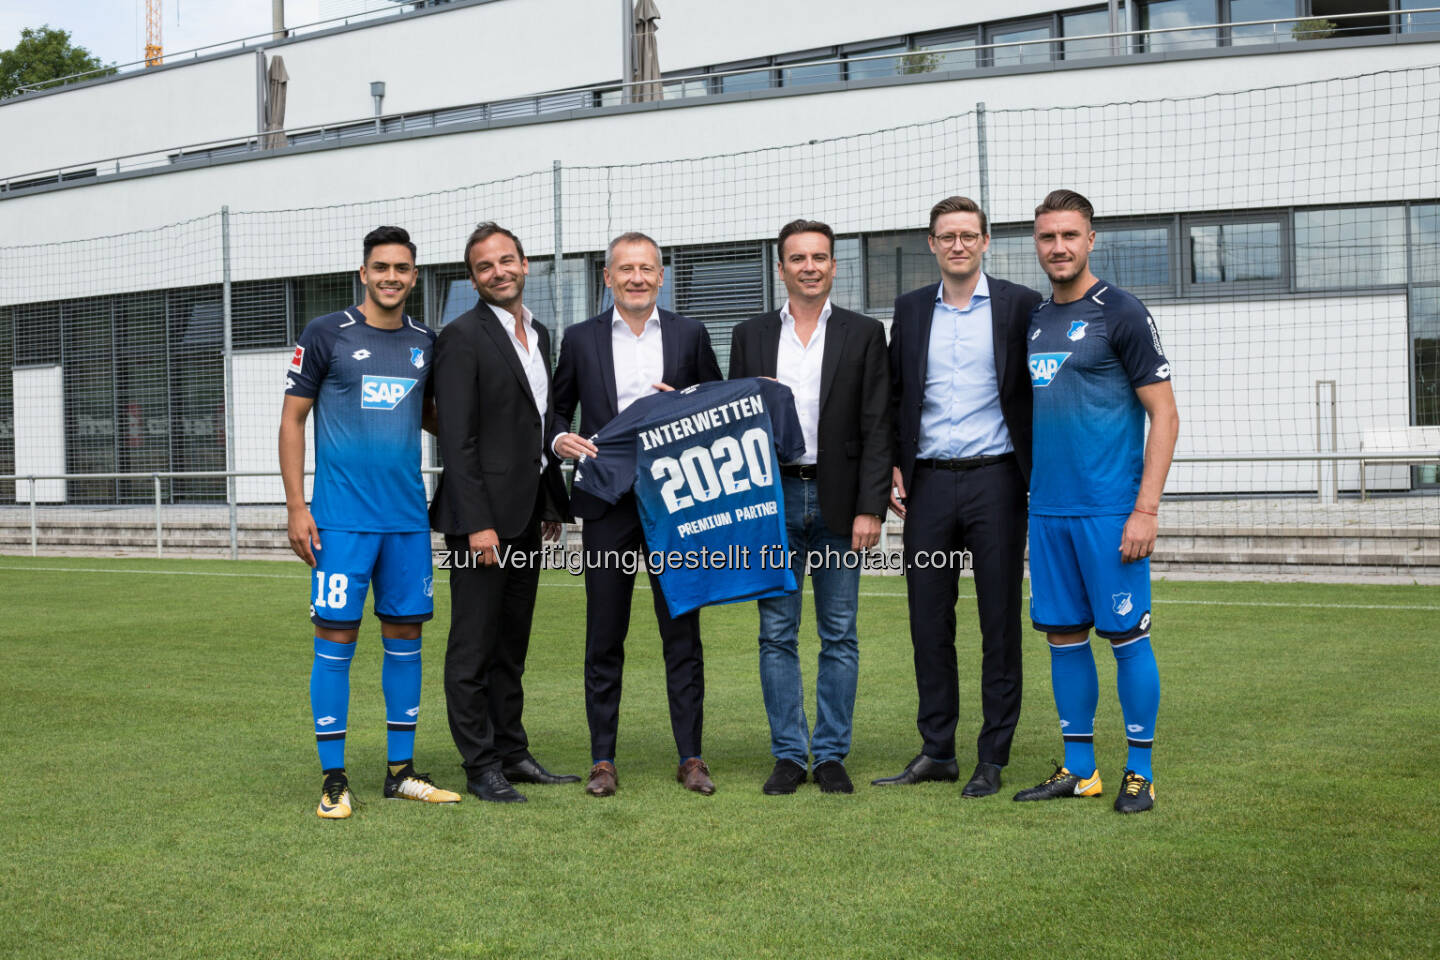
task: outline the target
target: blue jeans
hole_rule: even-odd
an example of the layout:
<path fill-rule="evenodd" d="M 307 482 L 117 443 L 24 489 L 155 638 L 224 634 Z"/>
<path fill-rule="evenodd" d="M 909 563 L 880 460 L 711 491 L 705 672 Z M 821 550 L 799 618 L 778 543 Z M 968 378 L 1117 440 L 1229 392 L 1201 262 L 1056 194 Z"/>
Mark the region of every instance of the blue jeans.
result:
<path fill-rule="evenodd" d="M 858 556 L 850 551 L 850 536 L 833 533 L 821 518 L 817 481 L 782 476 L 790 561 L 798 589 L 792 594 L 759 600 L 759 673 L 771 734 L 773 756 L 806 766 L 807 754 L 817 763 L 843 760 L 849 752 L 858 673 L 858 644 L 856 628 L 859 576 Z M 820 647 L 816 681 L 816 722 L 812 737 L 805 713 L 798 645 L 806 558 L 813 585 Z M 848 529 L 853 517 L 837 518 Z"/>

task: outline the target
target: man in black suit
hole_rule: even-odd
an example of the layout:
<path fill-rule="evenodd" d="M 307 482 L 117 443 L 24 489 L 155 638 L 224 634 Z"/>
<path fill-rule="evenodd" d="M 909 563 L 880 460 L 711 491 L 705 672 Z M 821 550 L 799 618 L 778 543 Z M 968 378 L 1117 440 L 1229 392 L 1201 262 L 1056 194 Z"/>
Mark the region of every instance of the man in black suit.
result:
<path fill-rule="evenodd" d="M 654 240 L 642 233 L 625 233 L 610 243 L 603 278 L 614 295 L 615 307 L 566 330 L 554 377 L 554 412 L 548 448 L 558 457 L 594 457 L 597 449 L 587 440 L 640 396 L 722 378 L 705 326 L 699 322 L 656 307 L 663 278 L 662 254 Z M 617 784 L 614 762 L 625 640 L 629 623 L 635 572 L 635 551 L 648 553 L 633 492 L 611 505 L 576 489 L 570 508 L 583 522 L 582 536 L 585 555 L 586 617 L 585 689 L 593 762 L 585 789 L 593 796 L 612 796 Z M 669 615 L 658 577 L 651 571 L 650 582 L 665 662 L 671 723 L 680 758 L 677 779 L 688 789 L 709 796 L 715 789 L 701 755 L 704 683 L 698 611 L 674 619 Z M 580 434 L 570 432 L 577 403 L 580 409 Z"/>
<path fill-rule="evenodd" d="M 782 308 L 739 323 L 732 336 L 729 377 L 771 377 L 791 388 L 807 449 L 796 462 L 780 465 L 791 568 L 800 589 L 786 596 L 758 600 L 761 686 L 770 727 L 774 769 L 761 789 L 768 795 L 792 794 L 807 777 L 807 763 L 813 758 L 813 775 L 823 793 L 849 793 L 854 790 L 843 763 L 849 752 L 858 669 L 857 609 L 860 568 L 851 552 L 871 549 L 878 541 L 893 464 L 890 431 L 888 370 L 883 326 L 875 320 L 832 305 L 829 298 L 836 271 L 833 229 L 819 221 L 797 220 L 785 225 L 779 233 L 777 271 L 789 297 Z M 812 733 L 805 715 L 798 645 L 804 577 L 808 567 L 812 580 L 820 648 L 816 679 L 816 722 Z"/>
<path fill-rule="evenodd" d="M 906 520 L 904 538 L 908 603 L 919 701 L 917 721 L 923 750 L 899 775 L 874 781 L 876 785 L 959 780 L 954 737 L 959 708 L 955 637 L 959 572 L 972 563 L 982 639 L 981 693 L 983 720 L 977 743 L 978 764 L 962 795 L 973 798 L 997 793 L 1019 715 L 1022 684 L 1020 615 L 1031 446 L 1032 400 L 1025 341 L 1030 311 L 1042 298 L 1029 288 L 986 276 L 980 268 L 989 243 L 987 217 L 968 197 L 949 197 L 932 208 L 928 242 L 940 270 L 942 281 L 902 295 L 895 302 L 890 351 L 896 452 L 891 507 Z"/>
<path fill-rule="evenodd" d="M 551 390 L 548 334 L 521 301 L 529 265 L 517 236 L 490 221 L 479 225 L 468 239 L 464 258 L 481 302 L 446 326 L 437 338 L 433 376 L 438 414 L 438 443 L 445 467 L 430 508 L 431 527 L 444 534 L 450 567 L 451 623 L 444 676 L 449 722 L 466 771 L 469 790 L 488 802 L 522 802 L 526 798 L 510 784 L 578 782 L 579 777 L 550 774 L 531 756 L 522 720 L 523 698 L 522 678 L 538 584 L 541 538 L 558 539 L 559 522 L 566 519 L 567 499 L 557 457 L 547 456 L 544 446 Z"/>

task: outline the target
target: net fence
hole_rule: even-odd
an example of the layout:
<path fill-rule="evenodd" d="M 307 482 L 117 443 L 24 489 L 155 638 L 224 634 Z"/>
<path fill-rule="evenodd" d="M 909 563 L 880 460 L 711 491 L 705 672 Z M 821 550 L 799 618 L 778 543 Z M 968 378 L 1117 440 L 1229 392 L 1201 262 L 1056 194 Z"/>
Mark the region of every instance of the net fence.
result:
<path fill-rule="evenodd" d="M 1030 239 L 1033 206 L 1060 185 L 1084 192 L 1097 208 L 1094 272 L 1147 302 L 1174 366 L 1182 435 L 1167 489 L 1163 542 L 1199 562 L 1440 565 L 1440 194 L 1440 65 L 1197 97 L 1050 109 L 1007 109 L 985 104 L 928 122 L 740 153 L 625 165 L 548 165 L 516 177 L 407 197 L 298 210 L 224 211 L 152 230 L 0 250 L 0 549 L 115 547 L 161 537 L 173 550 L 225 545 L 232 527 L 242 549 L 283 548 L 283 508 L 275 451 L 284 369 L 297 335 L 311 319 L 357 302 L 361 236 L 383 222 L 406 226 L 418 246 L 421 277 L 406 310 L 437 329 L 477 302 L 461 259 L 465 237 L 478 220 L 496 220 L 518 234 L 531 261 L 524 302 L 554 331 L 609 307 L 602 262 L 609 239 L 637 228 L 658 239 L 665 254 L 661 305 L 706 322 L 724 368 L 733 324 L 784 303 L 772 237 L 797 216 L 829 222 L 837 231 L 835 303 L 888 320 L 896 294 L 939 280 L 926 239 L 929 206 L 952 193 L 975 197 L 990 213 L 989 273 L 1048 291 Z"/>

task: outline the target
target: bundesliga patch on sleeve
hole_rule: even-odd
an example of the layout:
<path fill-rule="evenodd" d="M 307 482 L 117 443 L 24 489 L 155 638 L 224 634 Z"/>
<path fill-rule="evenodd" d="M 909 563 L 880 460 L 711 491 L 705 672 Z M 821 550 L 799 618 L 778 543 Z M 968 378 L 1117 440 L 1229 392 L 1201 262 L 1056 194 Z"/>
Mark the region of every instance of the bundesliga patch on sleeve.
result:
<path fill-rule="evenodd" d="M 305 353 L 305 347 L 297 344 L 289 364 L 290 370 L 298 373 L 303 371 L 303 361 Z"/>

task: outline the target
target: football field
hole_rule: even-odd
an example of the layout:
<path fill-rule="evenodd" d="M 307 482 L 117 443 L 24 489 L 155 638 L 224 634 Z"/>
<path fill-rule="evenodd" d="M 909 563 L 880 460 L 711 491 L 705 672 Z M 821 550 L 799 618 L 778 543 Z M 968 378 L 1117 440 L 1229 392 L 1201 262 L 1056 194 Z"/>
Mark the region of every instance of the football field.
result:
<path fill-rule="evenodd" d="M 1102 691 L 1095 735 L 1105 797 L 1019 805 L 1009 795 L 1046 777 L 1061 753 L 1043 637 L 1027 630 L 1025 707 L 1001 796 L 962 802 L 957 784 L 872 789 L 869 779 L 898 772 L 917 751 L 914 681 L 901 579 L 865 578 L 860 607 L 861 674 L 850 768 L 855 795 L 761 796 L 772 761 L 758 680 L 753 603 L 703 612 L 707 687 L 705 753 L 719 791 L 706 799 L 678 787 L 650 595 L 637 591 L 620 722 L 618 796 L 596 801 L 573 787 L 524 787 L 529 804 L 434 806 L 382 799 L 384 735 L 378 632 L 367 619 L 353 669 L 347 769 L 363 805 L 351 821 L 323 822 L 314 815 L 320 784 L 307 697 L 311 649 L 300 563 L 0 558 L 0 728 L 8 769 L 0 799 L 0 955 L 36 957 L 865 957 L 1211 956 L 1369 957 L 1433 955 L 1440 938 L 1440 814 L 1435 774 L 1440 733 L 1440 592 L 1435 587 L 1156 582 L 1154 641 L 1164 686 L 1155 754 L 1157 809 L 1128 818 L 1111 811 L 1125 755 L 1111 655 L 1097 648 Z M 584 593 L 575 577 L 553 572 L 543 577 L 526 678 L 526 723 L 536 756 L 552 770 L 583 774 L 589 763 L 582 685 Z M 437 577 L 437 619 L 429 626 L 416 766 L 446 788 L 464 789 L 445 719 L 441 675 L 450 597 Z M 978 641 L 972 588 L 963 582 L 960 606 L 961 778 L 968 776 L 978 722 Z M 801 657 L 811 698 L 817 645 L 807 600 Z"/>

